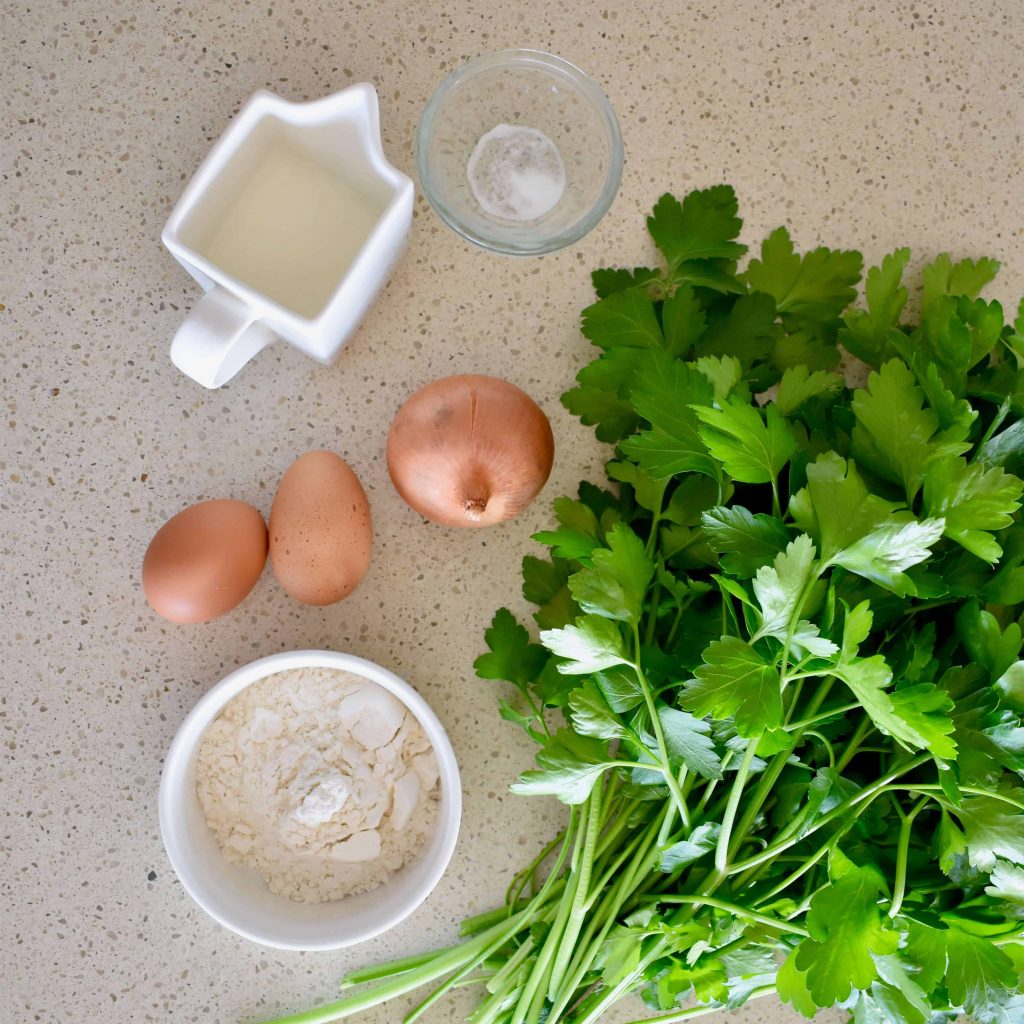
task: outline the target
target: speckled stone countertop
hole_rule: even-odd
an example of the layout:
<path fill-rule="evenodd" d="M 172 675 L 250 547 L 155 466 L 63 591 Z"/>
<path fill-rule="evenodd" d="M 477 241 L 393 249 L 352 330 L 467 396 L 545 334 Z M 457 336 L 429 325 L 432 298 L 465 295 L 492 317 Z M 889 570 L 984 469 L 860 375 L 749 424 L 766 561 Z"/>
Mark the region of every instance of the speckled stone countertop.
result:
<path fill-rule="evenodd" d="M 739 191 L 748 240 L 785 221 L 799 245 L 857 245 L 872 262 L 898 244 L 911 244 L 918 262 L 947 247 L 961 255 L 997 255 L 1005 266 L 994 295 L 1006 300 L 1024 291 L 1024 165 L 1021 154 L 1024 31 L 1015 0 L 974 3 L 773 2 L 662 3 L 330 2 L 13 1 L 5 5 L 0 51 L 0 372 L 5 416 L 0 441 L 1 678 L 0 694 L 0 1021 L 249 1022 L 329 998 L 343 969 L 451 941 L 459 918 L 486 908 L 554 826 L 560 806 L 508 796 L 506 786 L 532 755 L 525 739 L 497 719 L 494 690 L 471 677 L 485 622 L 500 603 L 518 607 L 517 565 L 556 496 L 599 470 L 603 451 L 557 402 L 588 353 L 576 317 L 590 297 L 588 270 L 603 263 L 634 265 L 649 257 L 642 219 L 658 194 L 729 180 Z M 470 56 L 515 44 L 551 50 L 577 62 L 604 86 L 622 122 L 628 160 L 620 194 L 608 217 L 576 248 L 524 263 L 484 255 L 463 243 L 418 199 L 410 249 L 383 295 L 334 368 L 321 368 L 281 344 L 263 352 L 225 389 L 206 393 L 167 360 L 168 340 L 199 291 L 158 243 L 159 230 L 179 192 L 232 114 L 257 87 L 306 100 L 366 79 L 379 87 L 385 148 L 395 164 L 412 173 L 414 125 L 429 94 L 448 71 Z M 191 902 L 167 865 L 157 828 L 156 798 L 163 753 L 188 708 L 222 674 L 260 655 L 304 646 L 345 649 L 385 664 L 415 683 L 448 727 L 463 769 L 466 801 L 462 836 L 449 872 L 430 900 L 400 928 L 362 947 L 333 954 L 286 954 L 254 946 L 219 927 Z M 147 539 L 168 516 L 202 497 L 235 496 L 267 511 L 279 476 L 298 454 L 320 445 L 343 453 L 364 480 L 377 526 L 375 561 L 363 586 L 346 602 L 320 611 L 288 600 L 269 572 L 235 613 L 204 627 L 177 628 L 156 618 L 143 603 L 137 577 Z M 484 533 L 424 526 L 391 489 L 382 455 L 386 428 L 398 402 L 423 382 L 458 370 L 506 375 L 531 392 L 551 416 L 559 444 L 555 473 L 542 499 L 516 522 Z M 790 1012 L 761 1002 L 733 1018 L 747 1023 L 793 1021 Z M 388 1006 L 360 1016 L 368 1024 L 398 1021 L 399 1009 Z M 427 1016 L 433 1022 L 461 1019 L 451 1003 Z"/>

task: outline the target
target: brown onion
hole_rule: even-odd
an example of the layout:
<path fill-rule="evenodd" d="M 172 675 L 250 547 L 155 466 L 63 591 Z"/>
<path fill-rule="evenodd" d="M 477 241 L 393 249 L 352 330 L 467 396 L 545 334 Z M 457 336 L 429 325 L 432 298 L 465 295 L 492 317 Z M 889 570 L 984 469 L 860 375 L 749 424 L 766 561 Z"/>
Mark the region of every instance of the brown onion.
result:
<path fill-rule="evenodd" d="M 402 498 L 421 515 L 440 524 L 465 527 L 488 526 L 511 518 L 527 507 L 544 485 L 551 471 L 554 449 L 552 432 L 545 414 L 524 391 L 501 379 L 479 375 L 457 375 L 433 382 L 412 395 L 397 412 L 388 437 L 387 462 L 392 481 Z"/>

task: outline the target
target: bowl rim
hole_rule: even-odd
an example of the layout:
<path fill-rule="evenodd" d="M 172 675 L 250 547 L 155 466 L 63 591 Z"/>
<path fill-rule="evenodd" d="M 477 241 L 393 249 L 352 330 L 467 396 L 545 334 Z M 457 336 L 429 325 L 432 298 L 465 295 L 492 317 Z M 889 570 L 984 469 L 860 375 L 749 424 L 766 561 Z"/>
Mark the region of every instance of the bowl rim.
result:
<path fill-rule="evenodd" d="M 591 231 L 604 217 L 618 193 L 624 166 L 624 147 L 618 119 L 605 93 L 595 80 L 575 64 L 555 54 L 530 48 L 509 48 L 480 55 L 465 62 L 447 75 L 431 96 L 423 110 L 416 132 L 416 171 L 421 190 L 436 213 L 459 236 L 483 249 L 497 254 L 522 257 L 544 255 L 572 245 Z M 593 205 L 572 225 L 543 242 L 532 246 L 506 246 L 469 228 L 450 211 L 435 191 L 427 160 L 427 143 L 439 108 L 449 93 L 464 81 L 483 71 L 506 66 L 524 66 L 538 65 L 555 71 L 572 80 L 590 101 L 603 121 L 609 136 L 609 167 L 603 187 Z"/>
<path fill-rule="evenodd" d="M 195 704 L 180 724 L 164 760 L 158 796 L 159 829 L 167 857 L 180 882 L 193 901 L 218 923 L 249 940 L 272 948 L 302 951 L 336 950 L 367 941 L 394 927 L 419 907 L 434 890 L 450 863 L 460 831 L 462 808 L 461 776 L 451 743 L 441 722 L 425 700 L 409 683 L 379 664 L 353 654 L 327 650 L 304 649 L 274 653 L 237 668 L 217 682 Z M 432 869 L 396 910 L 377 919 L 372 926 L 343 939 L 318 942 L 296 942 L 246 928 L 207 904 L 201 897 L 186 851 L 187 847 L 176 810 L 188 781 L 188 769 L 207 728 L 230 701 L 251 684 L 281 672 L 304 668 L 340 669 L 362 677 L 387 689 L 414 714 L 430 740 L 435 753 L 447 806 L 442 808 L 437 823 L 442 838 Z"/>

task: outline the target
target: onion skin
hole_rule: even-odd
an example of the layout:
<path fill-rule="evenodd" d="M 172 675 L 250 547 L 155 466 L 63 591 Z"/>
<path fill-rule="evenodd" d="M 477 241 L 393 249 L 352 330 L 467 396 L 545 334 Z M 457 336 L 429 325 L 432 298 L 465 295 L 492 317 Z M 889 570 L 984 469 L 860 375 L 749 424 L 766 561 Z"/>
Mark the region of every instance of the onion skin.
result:
<path fill-rule="evenodd" d="M 540 407 L 523 391 L 507 381 L 484 375 L 457 375 L 430 383 L 410 397 L 399 409 L 392 424 L 387 443 L 388 470 L 398 493 L 414 510 L 433 522 L 456 527 L 484 527 L 510 519 L 527 507 L 546 483 L 553 464 L 554 442 L 550 424 Z"/>

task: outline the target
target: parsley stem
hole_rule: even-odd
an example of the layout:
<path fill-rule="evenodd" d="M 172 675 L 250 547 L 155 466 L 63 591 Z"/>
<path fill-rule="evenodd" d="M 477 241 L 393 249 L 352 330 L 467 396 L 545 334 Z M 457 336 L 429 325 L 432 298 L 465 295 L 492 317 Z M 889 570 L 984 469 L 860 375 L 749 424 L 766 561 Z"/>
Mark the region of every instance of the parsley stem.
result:
<path fill-rule="evenodd" d="M 786 748 L 774 755 L 770 764 L 762 774 L 752 798 L 749 802 L 741 819 L 727 853 L 727 859 L 731 860 L 736 854 L 762 807 L 772 791 L 795 745 L 795 739 L 790 741 Z M 756 752 L 757 742 L 753 739 L 750 744 Z"/>
<path fill-rule="evenodd" d="M 621 857 L 610 867 L 606 877 L 602 879 L 596 891 L 602 892 L 612 876 L 617 879 L 609 893 L 593 914 L 573 956 L 561 992 L 551 1009 L 548 1019 L 556 1023 L 575 995 L 580 984 L 603 945 L 608 933 L 615 924 L 622 906 L 636 888 L 639 877 L 647 874 L 650 869 L 649 858 L 656 834 L 651 828 L 645 833 L 641 833 L 625 851 L 631 859 L 625 871 L 619 871 L 628 858 Z"/>
<path fill-rule="evenodd" d="M 1020 811 L 1024 811 L 1024 803 L 1007 796 L 1001 792 L 988 789 L 966 786 L 960 786 L 961 792 L 968 795 L 986 797 L 1012 806 Z M 898 791 L 922 793 L 943 793 L 942 787 L 938 784 L 914 784 L 910 785 L 900 785 L 888 787 L 889 791 Z M 957 808 L 951 806 L 951 810 L 955 813 Z"/>
<path fill-rule="evenodd" d="M 378 981 L 388 977 L 393 977 L 422 966 L 441 954 L 438 950 L 395 960 L 382 965 L 372 965 L 352 972 L 341 979 L 338 987 L 343 990 L 369 982 Z"/>
<path fill-rule="evenodd" d="M 888 914 L 891 919 L 895 919 L 899 912 L 905 895 L 906 887 L 907 865 L 912 827 L 915 818 L 926 805 L 931 798 L 926 795 L 920 799 L 906 815 L 902 816 L 901 825 L 897 842 L 897 856 L 895 868 L 896 873 L 892 901 Z"/>
<path fill-rule="evenodd" d="M 728 873 L 728 857 L 732 831 L 744 787 L 755 756 L 760 734 L 749 740 L 730 793 L 722 823 L 721 830 L 715 853 L 715 867 L 717 872 L 724 876 Z"/>
<path fill-rule="evenodd" d="M 835 752 L 832 744 L 824 734 L 808 728 L 804 731 L 804 735 L 813 737 L 819 740 L 824 746 L 828 755 L 830 768 L 834 770 L 836 761 Z"/>
<path fill-rule="evenodd" d="M 771 845 L 759 854 L 732 866 L 728 873 L 733 874 L 740 873 L 769 861 L 779 854 L 792 847 L 812 833 L 825 825 L 845 816 L 856 807 L 870 801 L 884 791 L 893 780 L 930 760 L 930 755 L 922 754 L 894 768 L 874 784 L 862 790 L 819 818 L 802 836 L 791 837 Z M 844 832 L 853 826 L 860 812 L 843 825 Z"/>
<path fill-rule="evenodd" d="M 614 985 L 595 994 L 596 999 L 579 1021 L 575 1021 L 574 1024 L 596 1024 L 604 1015 L 607 1009 L 635 987 L 638 980 L 643 978 L 647 968 L 667 953 L 671 940 L 666 936 L 660 936 L 646 954 L 642 956 L 637 967 Z"/>
<path fill-rule="evenodd" d="M 783 892 L 807 873 L 839 842 L 844 832 L 831 839 L 803 862 L 795 871 L 778 883 L 767 893 L 756 900 L 757 905 L 762 905 Z M 755 873 L 753 870 L 745 875 L 738 881 L 736 888 L 741 889 L 747 877 Z"/>
<path fill-rule="evenodd" d="M 676 778 L 671 769 L 661 721 L 657 711 L 653 693 L 640 664 L 640 638 L 638 625 L 634 622 L 632 626 L 635 651 L 635 663 L 633 667 L 641 687 L 653 730 L 659 750 L 662 771 L 671 794 L 677 805 L 681 820 L 685 827 L 690 828 L 690 814 Z"/>
<path fill-rule="evenodd" d="M 591 794 L 588 820 L 580 860 L 575 869 L 576 877 L 574 881 L 575 889 L 567 922 L 559 941 L 548 984 L 547 996 L 549 1001 L 553 1001 L 566 972 L 581 929 L 588 902 L 594 855 L 602 822 L 600 813 L 601 795 L 596 786 Z"/>
<path fill-rule="evenodd" d="M 657 614 L 660 602 L 662 592 L 662 588 L 660 582 L 655 582 L 650 604 L 646 626 L 645 638 L 645 642 L 648 646 L 652 644 L 657 623 Z"/>
<path fill-rule="evenodd" d="M 665 815 L 661 827 L 658 838 L 659 845 L 664 844 L 668 837 L 674 824 L 676 808 L 674 804 L 669 804 L 667 813 Z M 680 770 L 677 781 L 684 803 L 687 799 L 688 787 L 684 788 L 686 785 L 688 772 L 685 764 Z"/>
<path fill-rule="evenodd" d="M 856 702 L 855 702 L 817 714 L 803 720 L 785 725 L 783 728 L 788 731 L 803 730 L 810 726 L 820 722 L 825 721 L 837 715 L 844 714 L 850 711 L 858 710 L 862 709 L 862 705 Z"/>
<path fill-rule="evenodd" d="M 391 999 L 396 998 L 459 969 L 472 960 L 481 960 L 501 948 L 518 932 L 537 918 L 531 909 L 525 909 L 513 917 L 459 946 L 453 947 L 436 954 L 421 967 L 398 975 L 368 991 L 350 995 L 340 1000 L 308 1011 L 277 1019 L 272 1024 L 324 1024 L 357 1014 Z"/>
<path fill-rule="evenodd" d="M 579 880 L 579 869 L 585 843 L 585 833 L 577 828 L 569 875 L 563 894 L 557 905 L 554 920 L 541 947 L 539 954 L 520 993 L 510 1020 L 510 1024 L 537 1024 L 545 996 L 547 979 L 550 975 L 551 967 L 571 906 L 568 893 Z M 595 786 L 581 814 L 587 823 L 594 812 L 595 793 L 599 790 Z"/>
<path fill-rule="evenodd" d="M 536 873 L 542 863 L 549 855 L 564 840 L 566 832 L 562 831 L 557 834 L 554 839 L 547 843 L 529 865 L 515 875 L 507 890 L 505 898 L 507 913 L 511 913 L 527 883 L 536 877 Z"/>
<path fill-rule="evenodd" d="M 994 435 L 996 431 L 1002 424 L 1012 409 L 1012 403 L 1008 396 L 1000 405 L 988 427 L 975 448 L 975 452 L 970 461 L 973 462 L 977 460 L 986 445 Z"/>
<path fill-rule="evenodd" d="M 485 961 L 492 953 L 497 951 L 501 946 L 493 946 L 487 948 L 474 957 L 470 959 L 441 985 L 433 991 L 405 1016 L 402 1024 L 413 1024 L 432 1006 L 442 998 L 449 991 L 463 981 Z M 506 944 L 502 940 L 501 945 Z"/>
<path fill-rule="evenodd" d="M 638 864 L 643 867 L 650 852 L 650 848 L 660 835 L 660 829 L 653 828 L 658 819 L 653 819 L 646 832 L 640 831 L 604 871 L 597 885 L 592 887 L 592 892 L 587 903 L 587 910 L 591 909 L 605 889 L 611 883 L 613 878 L 619 877 L 622 866 L 628 862 L 632 863 L 635 868 Z"/>
<path fill-rule="evenodd" d="M 807 721 L 815 721 L 814 715 L 821 706 L 834 682 L 829 679 L 823 681 L 816 691 L 807 708 L 811 716 Z M 787 825 L 776 838 L 776 842 L 794 834 L 800 826 L 804 818 L 804 814 L 800 814 Z M 790 741 L 790 751 L 775 755 L 776 763 L 781 757 L 783 765 L 790 754 L 795 749 L 802 733 L 798 732 L 796 736 Z M 746 875 L 739 882 L 745 882 Z M 760 803 L 757 809 L 761 809 Z M 755 820 L 752 816 L 751 821 Z"/>
<path fill-rule="evenodd" d="M 699 896 L 675 894 L 656 896 L 646 898 L 651 902 L 670 904 L 694 904 L 710 906 L 751 920 L 780 931 L 808 937 L 810 933 L 801 926 L 766 915 L 711 896 Z"/>
<path fill-rule="evenodd" d="M 782 513 L 778 485 L 777 478 L 773 475 L 770 481 L 773 501 L 773 515 L 777 518 L 782 518 Z"/>
<path fill-rule="evenodd" d="M 665 649 L 671 649 L 675 636 L 682 619 L 684 608 L 683 604 L 678 604 L 674 618 L 665 642 Z"/>
<path fill-rule="evenodd" d="M 487 982 L 487 989 L 493 993 L 501 993 L 502 998 L 504 998 L 503 988 L 506 981 L 518 968 L 523 961 L 528 957 L 535 947 L 536 941 L 532 935 L 528 935 L 516 950 L 495 973 Z"/>
<path fill-rule="evenodd" d="M 865 715 L 847 744 L 843 754 L 836 766 L 836 771 L 841 773 L 857 753 L 860 746 L 869 733 L 874 729 L 873 723 L 869 717 Z"/>
<path fill-rule="evenodd" d="M 721 1012 L 721 1006 L 713 1004 L 693 1006 L 670 1014 L 630 1021 L 629 1024 L 676 1024 L 680 1022 L 688 1021 L 712 1013 Z M 777 990 L 775 984 L 754 989 L 746 998 L 746 1003 L 775 994 Z"/>

